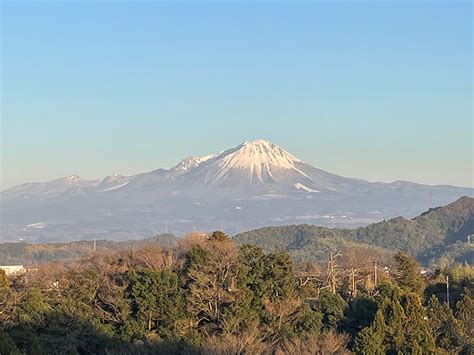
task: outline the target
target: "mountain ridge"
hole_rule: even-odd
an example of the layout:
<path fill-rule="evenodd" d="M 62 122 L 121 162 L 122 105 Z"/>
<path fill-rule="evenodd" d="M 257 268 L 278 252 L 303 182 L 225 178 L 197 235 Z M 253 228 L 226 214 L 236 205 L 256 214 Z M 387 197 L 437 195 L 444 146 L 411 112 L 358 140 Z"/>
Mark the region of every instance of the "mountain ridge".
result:
<path fill-rule="evenodd" d="M 400 250 L 411 254 L 424 264 L 437 261 L 441 258 L 446 257 L 454 249 L 458 249 L 457 253 L 449 256 L 450 261 L 474 263 L 474 242 L 468 243 L 467 236 L 474 233 L 474 198 L 462 197 L 453 203 L 428 210 L 412 219 L 397 217 L 354 229 L 347 229 L 329 228 L 305 224 L 297 225 L 267 227 L 241 233 L 232 238 L 239 244 L 257 244 L 267 251 L 281 250 L 288 251 L 299 261 L 314 260 L 319 257 L 323 259 L 331 252 L 340 252 L 344 247 L 363 246 L 369 246 L 392 252 Z"/>
<path fill-rule="evenodd" d="M 406 182 L 381 183 L 343 177 L 311 166 L 273 143 L 263 140 L 245 141 L 236 147 L 217 153 L 200 157 L 188 156 L 169 169 L 156 169 L 152 171 L 129 176 L 111 175 L 95 180 L 86 180 L 74 175 L 43 183 L 28 183 L 0 192 L 0 235 L 7 241 L 23 239 L 42 241 L 63 237 L 68 239 L 113 238 L 141 238 L 165 232 L 165 224 L 169 225 L 175 234 L 184 234 L 195 228 L 206 230 L 218 229 L 222 225 L 231 234 L 266 225 L 296 223 L 303 221 L 320 225 L 358 226 L 399 215 L 412 217 L 427 209 L 429 195 L 433 200 L 433 204 L 444 205 L 464 195 L 472 196 L 474 189 L 451 186 L 432 186 Z M 31 225 L 44 226 L 32 229 Z"/>

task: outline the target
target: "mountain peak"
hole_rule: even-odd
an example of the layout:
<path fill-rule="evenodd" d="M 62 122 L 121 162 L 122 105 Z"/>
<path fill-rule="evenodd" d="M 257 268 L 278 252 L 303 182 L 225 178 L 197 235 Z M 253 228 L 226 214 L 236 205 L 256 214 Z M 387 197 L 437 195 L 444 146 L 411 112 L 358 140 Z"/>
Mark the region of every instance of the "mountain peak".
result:
<path fill-rule="evenodd" d="M 283 149 L 272 143 L 261 139 L 250 141 L 246 141 L 234 148 L 224 152 L 217 157 L 213 163 L 218 166 L 215 173 L 214 179 L 219 180 L 229 175 L 233 172 L 239 171 L 248 177 L 251 182 L 275 181 L 278 180 L 275 174 L 284 170 L 294 170 L 304 176 L 295 166 L 296 163 L 301 161 Z"/>
<path fill-rule="evenodd" d="M 246 141 L 237 147 L 228 151 L 226 151 L 242 158 L 245 156 L 250 159 L 244 159 L 248 162 L 250 161 L 253 163 L 261 163 L 265 165 L 272 165 L 290 169 L 294 167 L 294 162 L 300 162 L 300 160 L 280 147 L 268 141 L 261 139 L 256 139 L 258 140 Z"/>
<path fill-rule="evenodd" d="M 213 154 L 201 157 L 196 157 L 188 156 L 183 159 L 176 165 L 171 170 L 186 171 L 193 168 L 198 166 L 202 163 L 211 159 L 217 156 L 217 154 Z"/>
<path fill-rule="evenodd" d="M 256 140 L 251 140 L 243 142 L 242 145 L 263 146 L 274 146 L 274 144 L 268 141 L 261 139 L 254 139 Z"/>
<path fill-rule="evenodd" d="M 82 183 L 83 181 L 81 177 L 77 175 L 71 175 L 66 177 L 60 178 L 55 180 L 57 184 L 63 184 L 72 186 L 75 185 Z"/>
<path fill-rule="evenodd" d="M 199 165 L 200 163 L 197 158 L 195 158 L 191 156 L 188 156 L 183 159 L 176 165 L 172 168 L 172 170 L 176 170 L 185 171 L 195 167 Z"/>

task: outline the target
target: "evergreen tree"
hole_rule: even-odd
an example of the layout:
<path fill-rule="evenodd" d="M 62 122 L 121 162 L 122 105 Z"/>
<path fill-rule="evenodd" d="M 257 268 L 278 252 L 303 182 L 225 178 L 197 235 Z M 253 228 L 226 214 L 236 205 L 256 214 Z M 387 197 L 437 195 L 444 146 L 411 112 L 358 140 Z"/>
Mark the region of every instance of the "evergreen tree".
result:
<path fill-rule="evenodd" d="M 420 269 L 418 264 L 414 258 L 407 254 L 400 252 L 395 255 L 394 258 L 397 264 L 395 272 L 395 279 L 398 283 L 399 287 L 406 291 L 414 292 L 420 295 L 423 295 L 424 287 L 424 281 L 420 273 Z"/>
<path fill-rule="evenodd" d="M 335 294 L 331 293 L 328 289 L 323 289 L 320 294 L 319 298 L 314 304 L 314 309 L 321 313 L 323 316 L 322 323 L 325 330 L 335 329 L 338 325 L 339 322 L 343 319 L 347 304 L 344 300 L 339 294 Z"/>
<path fill-rule="evenodd" d="M 459 321 L 461 332 L 465 343 L 468 344 L 474 349 L 474 298 L 472 297 L 469 289 L 466 289 L 461 300 L 456 303 L 456 317 Z"/>
<path fill-rule="evenodd" d="M 20 350 L 10 336 L 4 332 L 5 331 L 0 330 L 0 354 L 11 355 L 21 355 L 25 353 L 21 351 Z"/>
<path fill-rule="evenodd" d="M 293 268 L 291 258 L 288 253 L 277 252 L 268 254 L 265 258 L 264 263 L 265 266 L 263 275 L 264 285 L 264 297 L 266 297 L 273 302 L 285 299 L 292 295 L 294 291 L 295 283 L 293 275 Z"/>
<path fill-rule="evenodd" d="M 370 326 L 364 328 L 356 337 L 354 343 L 354 351 L 356 354 L 369 355 L 381 355 L 385 354 L 385 347 L 384 343 L 385 333 L 385 322 L 382 310 L 377 310 L 374 321 Z"/>
<path fill-rule="evenodd" d="M 454 317 L 452 310 L 448 307 L 447 303 L 441 303 L 436 296 L 432 295 L 427 306 L 427 314 L 430 331 L 437 347 L 450 351 L 449 350 L 457 349 L 461 344 L 461 330 L 459 322 Z"/>
<path fill-rule="evenodd" d="M 24 324 L 34 327 L 38 328 L 43 326 L 45 321 L 48 314 L 52 309 L 50 305 L 46 302 L 41 292 L 38 288 L 30 288 L 21 303 L 18 311 L 19 321 Z"/>
<path fill-rule="evenodd" d="M 408 348 L 407 351 L 413 352 L 421 349 L 422 353 L 427 354 L 434 353 L 436 348 L 434 340 L 430 331 L 427 315 L 421 303 L 420 297 L 414 293 L 408 293 L 403 296 L 401 301 L 406 317 L 403 329 L 405 337 L 405 344 L 417 344 L 415 348 Z M 403 349 L 403 347 L 399 347 L 399 349 Z"/>
<path fill-rule="evenodd" d="M 145 270 L 132 271 L 128 274 L 131 284 L 131 295 L 139 315 L 145 322 L 144 324 L 148 332 L 156 330 L 160 335 L 170 337 L 173 329 L 174 322 L 178 317 L 180 310 L 178 283 L 178 279 L 177 274 L 169 270 L 154 271 L 143 269 Z"/>
<path fill-rule="evenodd" d="M 359 294 L 354 300 L 350 302 L 342 320 L 341 329 L 346 332 L 354 336 L 358 333 L 364 328 L 370 325 L 374 321 L 375 317 L 378 307 L 378 305 L 374 298 L 363 294 Z"/>
<path fill-rule="evenodd" d="M 406 341 L 404 334 L 404 329 L 406 318 L 404 310 L 400 303 L 399 298 L 399 293 L 395 290 L 393 298 L 385 298 L 381 306 L 381 309 L 384 315 L 385 327 L 385 338 L 384 342 L 389 352 L 401 348 Z"/>

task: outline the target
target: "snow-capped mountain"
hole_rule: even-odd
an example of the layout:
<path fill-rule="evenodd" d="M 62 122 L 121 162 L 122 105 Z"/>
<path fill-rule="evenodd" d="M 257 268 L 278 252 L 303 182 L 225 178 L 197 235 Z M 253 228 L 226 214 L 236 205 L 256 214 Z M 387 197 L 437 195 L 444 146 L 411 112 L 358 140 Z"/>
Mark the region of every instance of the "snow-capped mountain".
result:
<path fill-rule="evenodd" d="M 203 230 L 224 229 L 229 233 L 239 232 L 254 227 L 277 224 L 308 223 L 351 226 L 366 224 L 381 219 L 401 215 L 408 217 L 416 215 L 432 206 L 447 204 L 464 195 L 473 195 L 473 189 L 448 186 L 429 186 L 406 182 L 382 183 L 371 183 L 363 180 L 346 178 L 312 167 L 276 145 L 264 140 L 246 141 L 233 149 L 202 157 L 187 157 L 170 169 L 159 169 L 131 176 L 113 175 L 94 181 L 84 180 L 75 175 L 44 183 L 28 183 L 0 192 L 1 232 L 0 241 L 30 238 L 41 240 L 73 239 L 106 237 L 115 239 L 148 236 L 171 229 L 175 233 L 185 233 L 195 228 Z"/>
<path fill-rule="evenodd" d="M 246 142 L 233 149 L 227 151 L 218 156 L 212 163 L 207 165 L 208 175 L 208 182 L 219 182 L 224 183 L 231 176 L 237 172 L 243 180 L 249 183 L 257 184 L 274 183 L 279 181 L 288 174 L 299 176 L 301 179 L 308 176 L 298 169 L 294 164 L 302 162 L 281 148 L 269 142 L 261 140 L 256 141 Z"/>
<path fill-rule="evenodd" d="M 248 141 L 236 147 L 205 159 L 197 158 L 195 166 L 185 174 L 175 181 L 176 190 L 185 191 L 194 195 L 202 193 L 207 194 L 215 192 L 237 198 L 245 197 L 254 198 L 262 194 L 275 193 L 287 195 L 291 195 L 300 191 L 336 190 L 338 188 L 344 189 L 344 184 L 354 183 L 355 180 L 343 178 L 312 167 L 281 148 L 267 141 L 262 140 Z"/>
<path fill-rule="evenodd" d="M 54 198 L 66 193 L 77 193 L 84 189 L 86 189 L 97 186 L 97 182 L 84 180 L 75 174 L 67 177 L 57 179 L 49 182 L 41 183 L 28 183 L 17 186 L 2 192 L 0 195 L 2 202 L 21 197 L 38 198 Z"/>

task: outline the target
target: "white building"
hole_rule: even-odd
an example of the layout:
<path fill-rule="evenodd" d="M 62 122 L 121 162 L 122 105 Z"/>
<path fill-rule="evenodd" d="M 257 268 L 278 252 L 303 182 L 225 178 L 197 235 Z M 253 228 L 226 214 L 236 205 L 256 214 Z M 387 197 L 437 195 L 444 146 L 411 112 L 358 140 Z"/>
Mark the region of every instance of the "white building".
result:
<path fill-rule="evenodd" d="M 4 270 L 6 275 L 9 276 L 13 276 L 20 275 L 26 273 L 26 270 L 23 265 L 16 265 L 4 266 L 0 265 L 0 269 L 2 269 Z"/>

